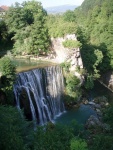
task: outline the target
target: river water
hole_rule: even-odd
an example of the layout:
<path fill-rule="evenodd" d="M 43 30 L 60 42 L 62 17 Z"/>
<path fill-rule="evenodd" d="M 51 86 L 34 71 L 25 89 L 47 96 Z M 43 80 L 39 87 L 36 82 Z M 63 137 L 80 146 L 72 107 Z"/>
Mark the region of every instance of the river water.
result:
<path fill-rule="evenodd" d="M 13 59 L 14 64 L 16 65 L 16 69 L 17 73 L 20 72 L 31 70 L 37 68 L 42 68 L 43 67 L 55 65 L 56 64 L 46 61 L 40 61 L 42 60 L 34 61 L 32 59 L 32 61 L 29 59 Z"/>

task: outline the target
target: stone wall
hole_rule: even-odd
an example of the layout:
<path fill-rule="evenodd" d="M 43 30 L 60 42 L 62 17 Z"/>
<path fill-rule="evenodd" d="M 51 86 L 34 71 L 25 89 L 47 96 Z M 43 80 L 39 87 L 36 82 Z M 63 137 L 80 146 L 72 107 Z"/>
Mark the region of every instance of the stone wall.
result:
<path fill-rule="evenodd" d="M 71 63 L 71 70 L 76 70 L 74 69 L 78 66 L 81 68 L 83 68 L 82 57 L 81 59 L 80 49 L 78 48 L 71 49 L 67 48 L 64 47 L 62 43 L 63 42 L 66 40 L 77 40 L 76 35 L 74 34 L 70 34 L 72 35 L 66 35 L 65 37 L 57 38 L 51 38 L 52 48 L 52 52 L 51 57 L 55 58 L 56 62 L 61 63 L 65 61 L 70 61 Z"/>

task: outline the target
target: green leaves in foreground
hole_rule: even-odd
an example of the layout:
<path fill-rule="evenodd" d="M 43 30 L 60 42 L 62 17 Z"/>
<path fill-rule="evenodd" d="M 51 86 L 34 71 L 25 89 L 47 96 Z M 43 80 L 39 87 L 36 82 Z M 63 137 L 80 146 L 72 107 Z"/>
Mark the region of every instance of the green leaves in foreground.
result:
<path fill-rule="evenodd" d="M 14 65 L 9 57 L 6 56 L 1 59 L 0 60 L 0 70 L 2 74 L 2 76 L 5 76 L 11 80 L 14 80 L 16 72 L 16 68 L 15 65 Z"/>
<path fill-rule="evenodd" d="M 80 135 L 82 128 L 75 122 L 69 126 L 65 125 L 55 124 L 49 123 L 45 126 L 37 126 L 37 128 L 34 132 L 31 122 L 26 121 L 24 117 L 23 116 L 22 112 L 17 112 L 19 111 L 15 108 L 10 106 L 11 107 L 5 106 L 0 106 L 0 150 L 74 150 L 74 149 L 77 142 L 77 146 L 76 147 L 78 147 L 78 142 L 83 147 L 85 142 L 81 140 L 76 139 L 75 137 Z M 87 149 L 83 149 L 81 150 L 85 150 Z M 74 141 L 72 140 L 73 138 L 74 140 Z"/>
<path fill-rule="evenodd" d="M 29 143 L 28 140 L 28 133 L 30 133 L 30 123 L 26 122 L 25 120 L 20 114 L 16 108 L 9 106 L 11 107 L 5 106 L 0 106 L 0 150 L 25 150 L 25 149 Z"/>
<path fill-rule="evenodd" d="M 1 59 L 0 60 L 0 71 L 2 75 L 0 80 L 2 81 L 0 82 L 1 84 L 0 86 L 1 90 L 5 92 L 7 104 L 13 104 L 14 97 L 13 96 L 13 84 L 15 80 L 16 76 L 16 69 L 15 65 L 14 65 L 9 57 L 6 56 Z"/>
<path fill-rule="evenodd" d="M 87 146 L 87 142 L 86 144 L 85 140 L 79 138 L 77 139 L 78 138 L 73 138 L 71 141 L 71 150 L 88 150 Z"/>

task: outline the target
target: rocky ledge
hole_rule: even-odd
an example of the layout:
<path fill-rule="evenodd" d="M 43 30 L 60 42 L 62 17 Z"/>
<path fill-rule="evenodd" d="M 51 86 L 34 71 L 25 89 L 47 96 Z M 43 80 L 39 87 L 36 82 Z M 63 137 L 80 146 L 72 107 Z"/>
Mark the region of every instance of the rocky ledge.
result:
<path fill-rule="evenodd" d="M 103 97 L 98 97 L 96 98 L 92 101 L 88 102 L 87 100 L 83 101 L 84 104 L 89 105 L 90 105 L 90 107 L 94 110 L 95 110 L 97 115 L 95 116 L 91 115 L 87 121 L 85 125 L 85 128 L 88 129 L 92 129 L 101 128 L 103 130 L 108 130 L 110 129 L 109 125 L 103 122 L 103 112 L 105 108 L 109 106 L 109 105 L 108 101 L 106 97 L 102 96 Z"/>

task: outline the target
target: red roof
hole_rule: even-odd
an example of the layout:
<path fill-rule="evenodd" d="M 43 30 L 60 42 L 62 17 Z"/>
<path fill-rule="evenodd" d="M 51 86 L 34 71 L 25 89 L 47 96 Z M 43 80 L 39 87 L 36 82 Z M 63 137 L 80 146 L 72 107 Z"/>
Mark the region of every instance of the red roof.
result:
<path fill-rule="evenodd" d="M 6 11 L 10 8 L 9 7 L 4 5 L 0 6 L 0 7 Z"/>

